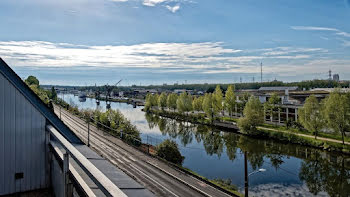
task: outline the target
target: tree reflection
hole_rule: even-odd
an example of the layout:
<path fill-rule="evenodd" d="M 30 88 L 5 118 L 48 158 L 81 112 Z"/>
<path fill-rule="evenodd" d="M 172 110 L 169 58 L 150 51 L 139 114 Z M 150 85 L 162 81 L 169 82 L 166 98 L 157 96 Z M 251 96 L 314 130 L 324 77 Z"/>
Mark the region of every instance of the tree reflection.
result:
<path fill-rule="evenodd" d="M 317 151 L 312 151 L 312 160 L 304 160 L 301 165 L 301 168 L 299 174 L 299 178 L 306 183 L 311 193 L 315 195 L 322 191 L 326 192 L 331 196 L 350 196 L 350 170 L 345 168 L 345 158 L 341 156 L 332 159 L 332 158 L 327 155 L 321 154 Z"/>
<path fill-rule="evenodd" d="M 150 128 L 158 126 L 163 135 L 168 135 L 173 138 L 178 138 L 185 147 L 195 139 L 197 143 L 203 143 L 203 147 L 208 155 L 216 155 L 220 158 L 225 149 L 228 158 L 233 161 L 237 158 L 238 151 L 247 153 L 247 158 L 254 171 L 262 167 L 265 162 L 274 167 L 276 171 L 280 169 L 286 158 L 293 157 L 299 158 L 303 160 L 299 171 L 299 179 L 305 182 L 311 193 L 316 195 L 323 191 L 328 193 L 331 196 L 349 196 L 350 192 L 350 158 L 343 155 L 336 155 L 328 152 L 294 144 L 285 144 L 270 140 L 257 139 L 242 135 L 226 132 L 222 132 L 214 128 L 208 126 L 191 124 L 187 122 L 180 122 L 172 119 L 146 114 L 146 119 Z"/>

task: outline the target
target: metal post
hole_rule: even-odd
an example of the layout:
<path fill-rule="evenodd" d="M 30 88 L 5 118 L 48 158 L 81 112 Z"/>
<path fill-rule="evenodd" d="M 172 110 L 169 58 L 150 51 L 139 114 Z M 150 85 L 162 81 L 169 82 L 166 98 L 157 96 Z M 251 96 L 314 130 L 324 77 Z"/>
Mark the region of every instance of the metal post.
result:
<path fill-rule="evenodd" d="M 88 146 L 90 146 L 90 123 L 89 122 L 91 121 L 88 121 Z"/>
<path fill-rule="evenodd" d="M 295 108 L 295 122 L 299 121 L 298 120 L 298 110 L 299 109 Z"/>
<path fill-rule="evenodd" d="M 248 197 L 248 176 L 247 161 L 247 155 L 245 151 L 244 154 L 244 166 L 245 170 L 244 168 L 245 172 L 245 197 Z"/>
<path fill-rule="evenodd" d="M 281 121 L 281 115 L 280 117 L 281 113 L 281 108 L 279 108 L 278 111 L 278 122 L 280 125 Z"/>
<path fill-rule="evenodd" d="M 71 183 L 70 185 L 69 176 L 69 155 L 66 151 L 63 156 L 63 167 L 64 189 L 64 197 L 71 197 L 73 193 L 73 189 Z"/>
<path fill-rule="evenodd" d="M 286 121 L 290 120 L 289 119 L 289 108 L 287 106 L 286 111 Z"/>
<path fill-rule="evenodd" d="M 237 104 L 235 104 L 235 117 L 239 117 L 238 116 Z"/>
<path fill-rule="evenodd" d="M 150 147 L 148 142 L 149 140 L 148 141 L 149 136 L 147 134 L 147 148 L 148 146 L 147 152 L 149 155 L 149 151 Z"/>

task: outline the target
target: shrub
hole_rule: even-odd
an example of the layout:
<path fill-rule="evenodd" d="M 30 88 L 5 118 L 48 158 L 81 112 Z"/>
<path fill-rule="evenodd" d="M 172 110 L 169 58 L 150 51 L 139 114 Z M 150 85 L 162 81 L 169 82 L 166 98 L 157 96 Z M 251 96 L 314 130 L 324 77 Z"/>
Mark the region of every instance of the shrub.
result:
<path fill-rule="evenodd" d="M 181 154 L 176 143 L 176 142 L 167 139 L 157 146 L 157 156 L 158 156 L 172 163 L 182 165 L 184 158 Z"/>

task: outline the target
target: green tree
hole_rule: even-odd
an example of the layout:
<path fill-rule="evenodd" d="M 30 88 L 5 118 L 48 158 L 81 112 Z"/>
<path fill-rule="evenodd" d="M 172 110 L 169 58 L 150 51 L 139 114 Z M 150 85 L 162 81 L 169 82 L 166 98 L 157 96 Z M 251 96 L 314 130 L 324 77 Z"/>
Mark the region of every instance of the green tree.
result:
<path fill-rule="evenodd" d="M 180 113 L 188 112 L 192 110 L 192 96 L 188 94 L 185 92 L 183 92 L 183 94 L 182 92 L 177 100 L 177 108 Z"/>
<path fill-rule="evenodd" d="M 193 104 L 193 109 L 196 111 L 201 111 L 203 110 L 202 105 L 203 107 L 203 101 L 204 97 L 198 97 L 193 99 L 193 103 L 192 106 Z"/>
<path fill-rule="evenodd" d="M 273 93 L 270 98 L 269 98 L 267 102 L 266 101 L 264 105 L 265 111 L 266 114 L 268 111 L 271 119 L 272 122 L 273 120 L 274 114 L 275 116 L 277 112 L 276 112 L 279 108 L 280 100 L 279 96 L 275 93 Z M 265 113 L 264 117 L 266 115 Z"/>
<path fill-rule="evenodd" d="M 229 113 L 230 117 L 232 117 L 233 112 L 235 109 L 236 104 L 236 100 L 234 91 L 234 87 L 233 85 L 229 85 L 227 90 L 225 94 L 225 103 L 224 101 L 225 108 Z"/>
<path fill-rule="evenodd" d="M 348 98 L 346 95 L 342 94 L 338 91 L 336 91 L 331 93 L 324 103 L 325 107 L 324 108 L 324 115 L 328 125 L 331 128 L 336 132 L 341 133 L 342 137 L 343 145 L 344 143 L 344 138 L 346 130 L 349 128 L 350 121 L 349 112 L 349 105 Z"/>
<path fill-rule="evenodd" d="M 218 111 L 222 111 L 223 109 L 223 95 L 222 91 L 220 87 L 220 85 L 217 85 L 213 94 L 214 103 L 214 107 L 217 108 L 214 110 Z"/>
<path fill-rule="evenodd" d="M 175 164 L 182 165 L 184 158 L 181 154 L 179 150 L 178 146 L 175 142 L 168 139 L 167 139 L 157 146 L 157 156 L 158 156 L 166 160 Z"/>
<path fill-rule="evenodd" d="M 163 112 L 164 110 L 164 109 L 167 105 L 167 97 L 166 93 L 163 92 L 158 98 L 158 107 L 160 107 Z"/>
<path fill-rule="evenodd" d="M 314 95 L 311 95 L 311 96 L 307 98 L 305 103 L 303 107 L 299 111 L 299 120 L 302 125 L 308 130 L 314 133 L 316 140 L 319 131 L 325 126 L 325 121 L 322 112 L 323 111 L 322 106 Z"/>
<path fill-rule="evenodd" d="M 32 76 L 28 76 L 26 80 L 25 78 L 25 83 L 30 86 L 30 85 L 34 85 L 39 86 L 39 81 L 36 77 L 31 75 Z"/>
<path fill-rule="evenodd" d="M 214 97 L 212 93 L 206 93 L 203 100 L 203 107 L 202 107 L 207 116 L 210 118 L 211 122 L 213 122 L 215 117 L 218 112 L 216 107 L 215 106 L 215 99 L 212 97 Z"/>
<path fill-rule="evenodd" d="M 264 122 L 264 120 L 263 115 L 264 117 L 263 107 L 258 98 L 253 96 L 249 98 L 248 102 L 247 102 L 243 112 L 243 117 L 240 118 L 238 122 L 238 125 L 240 129 L 244 132 L 248 133 L 252 133 L 256 131 L 257 130 L 256 127 Z"/>
<path fill-rule="evenodd" d="M 54 87 L 51 88 L 50 99 L 51 99 L 55 101 L 57 100 L 57 93 Z"/>
<path fill-rule="evenodd" d="M 145 106 L 145 110 L 148 111 L 152 109 L 152 107 L 157 106 L 158 106 L 158 95 L 156 94 L 150 94 L 150 93 L 146 95 Z"/>
<path fill-rule="evenodd" d="M 177 107 L 177 103 L 178 95 L 174 93 L 172 93 L 168 95 L 167 100 L 167 106 L 169 109 L 173 109 L 175 111 Z"/>

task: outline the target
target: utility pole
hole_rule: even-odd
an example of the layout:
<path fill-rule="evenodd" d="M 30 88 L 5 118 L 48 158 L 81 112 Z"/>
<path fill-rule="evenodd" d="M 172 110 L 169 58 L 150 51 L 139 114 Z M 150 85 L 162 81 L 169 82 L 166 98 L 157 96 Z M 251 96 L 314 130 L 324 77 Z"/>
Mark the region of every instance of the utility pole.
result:
<path fill-rule="evenodd" d="M 244 152 L 244 165 L 245 181 L 245 197 L 248 197 L 248 176 L 247 161 L 247 154 L 248 153 Z"/>
<path fill-rule="evenodd" d="M 90 119 L 88 122 L 88 147 L 90 147 Z"/>

